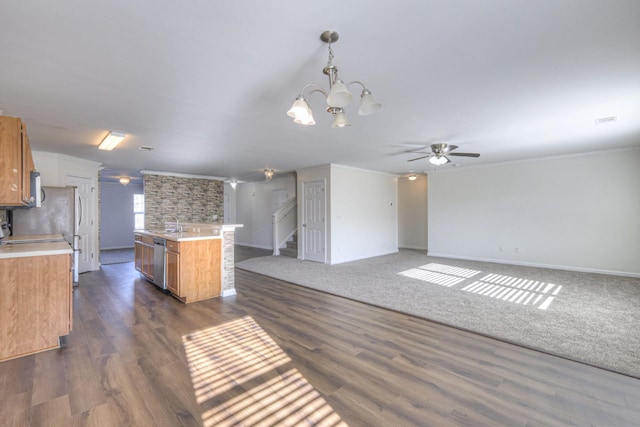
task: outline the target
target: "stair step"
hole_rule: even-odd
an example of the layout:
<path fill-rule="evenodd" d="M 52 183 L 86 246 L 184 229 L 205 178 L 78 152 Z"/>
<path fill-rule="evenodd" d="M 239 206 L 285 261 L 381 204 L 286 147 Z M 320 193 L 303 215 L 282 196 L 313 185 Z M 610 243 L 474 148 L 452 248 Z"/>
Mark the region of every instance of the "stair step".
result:
<path fill-rule="evenodd" d="M 297 241 L 287 241 L 286 244 L 286 248 L 295 249 L 299 248 L 298 247 Z"/>
<path fill-rule="evenodd" d="M 281 248 L 279 251 L 281 256 L 286 256 L 294 258 L 298 258 L 297 257 L 298 252 L 297 249 L 289 248 Z"/>

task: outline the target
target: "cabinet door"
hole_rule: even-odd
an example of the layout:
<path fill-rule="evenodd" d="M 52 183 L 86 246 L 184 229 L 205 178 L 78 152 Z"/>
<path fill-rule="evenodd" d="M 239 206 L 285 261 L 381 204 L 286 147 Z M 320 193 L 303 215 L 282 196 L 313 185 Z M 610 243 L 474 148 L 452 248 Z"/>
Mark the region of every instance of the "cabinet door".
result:
<path fill-rule="evenodd" d="M 142 244 L 137 242 L 135 242 L 134 251 L 135 269 L 140 272 L 142 272 Z"/>
<path fill-rule="evenodd" d="M 21 122 L 21 168 L 22 172 L 21 181 L 22 191 L 21 195 L 22 201 L 26 204 L 30 203 L 31 199 L 31 172 L 35 170 L 32 154 L 25 124 Z"/>
<path fill-rule="evenodd" d="M 167 289 L 175 295 L 180 297 L 180 283 L 179 279 L 180 275 L 180 256 L 178 252 L 166 251 L 166 283 Z"/>
<path fill-rule="evenodd" d="M 153 246 L 142 245 L 142 264 L 141 269 L 142 267 L 142 273 L 151 279 L 153 279 L 153 266 L 154 250 Z"/>
<path fill-rule="evenodd" d="M 20 120 L 12 117 L 0 116 L 0 205 L 11 206 L 18 206 L 22 205 L 21 178 L 21 154 L 20 135 L 21 133 Z"/>

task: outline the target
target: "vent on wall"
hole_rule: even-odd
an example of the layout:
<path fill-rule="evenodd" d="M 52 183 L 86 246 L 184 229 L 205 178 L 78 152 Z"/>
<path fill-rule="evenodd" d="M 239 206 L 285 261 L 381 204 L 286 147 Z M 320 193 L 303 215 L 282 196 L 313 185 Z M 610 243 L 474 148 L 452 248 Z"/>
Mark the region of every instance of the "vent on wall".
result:
<path fill-rule="evenodd" d="M 617 120 L 617 116 L 610 116 L 608 117 L 604 117 L 595 119 L 595 124 L 597 125 L 601 125 L 615 123 Z"/>

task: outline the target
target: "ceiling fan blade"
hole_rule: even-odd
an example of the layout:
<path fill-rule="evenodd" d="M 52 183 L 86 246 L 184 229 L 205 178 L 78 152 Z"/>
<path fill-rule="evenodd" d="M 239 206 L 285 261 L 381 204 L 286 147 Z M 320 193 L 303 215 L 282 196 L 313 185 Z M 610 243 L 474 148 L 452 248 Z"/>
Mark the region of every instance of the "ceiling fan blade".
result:
<path fill-rule="evenodd" d="M 450 145 L 448 144 L 442 149 L 442 153 L 449 153 L 454 150 L 458 148 L 458 146 L 454 145 Z"/>
<path fill-rule="evenodd" d="M 446 155 L 453 156 L 460 156 L 469 157 L 473 157 L 475 158 L 480 157 L 480 154 L 478 153 L 449 153 Z"/>
<path fill-rule="evenodd" d="M 426 158 L 431 157 L 431 154 L 424 156 L 408 160 L 408 162 L 410 162 Z"/>

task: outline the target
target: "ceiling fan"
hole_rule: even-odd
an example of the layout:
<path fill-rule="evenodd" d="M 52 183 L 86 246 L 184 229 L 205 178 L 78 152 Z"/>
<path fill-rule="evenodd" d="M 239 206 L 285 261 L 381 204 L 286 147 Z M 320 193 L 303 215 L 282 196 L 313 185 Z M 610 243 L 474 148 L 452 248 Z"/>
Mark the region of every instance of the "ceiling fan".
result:
<path fill-rule="evenodd" d="M 449 158 L 447 156 L 473 157 L 477 158 L 481 155 L 478 153 L 453 153 L 451 152 L 459 147 L 455 145 L 451 145 L 444 143 L 437 143 L 431 145 L 431 152 L 423 156 L 408 160 L 410 162 L 426 158 L 429 158 L 429 162 L 437 166 L 443 165 L 450 162 Z"/>

